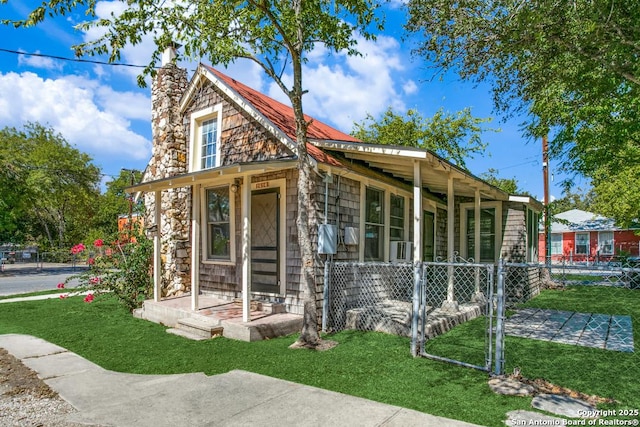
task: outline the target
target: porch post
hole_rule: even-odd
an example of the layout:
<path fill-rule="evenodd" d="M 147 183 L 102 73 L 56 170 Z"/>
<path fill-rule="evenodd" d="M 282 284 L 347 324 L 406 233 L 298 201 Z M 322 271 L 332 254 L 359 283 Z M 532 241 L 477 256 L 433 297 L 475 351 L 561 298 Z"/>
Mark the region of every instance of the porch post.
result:
<path fill-rule="evenodd" d="M 250 322 L 250 317 L 251 283 L 250 285 L 251 275 L 251 187 L 251 183 L 250 176 L 245 176 L 243 180 L 241 198 L 242 234 L 242 308 L 243 322 Z"/>
<path fill-rule="evenodd" d="M 414 160 L 414 185 L 413 189 L 414 215 L 414 226 L 413 239 L 414 243 L 413 252 L 413 260 L 414 264 L 423 261 L 423 231 L 422 233 L 423 222 L 422 187 L 421 168 L 421 164 L 419 160 Z"/>
<path fill-rule="evenodd" d="M 452 263 L 455 261 L 455 245 L 454 247 L 455 232 L 454 221 L 455 223 L 454 182 L 453 174 L 451 172 L 448 177 L 447 208 L 447 253 L 449 262 Z M 447 291 L 447 300 L 443 303 L 442 308 L 445 310 L 458 311 L 458 306 L 455 300 L 454 285 L 454 268 L 452 264 L 447 269 L 448 282 Z"/>
<path fill-rule="evenodd" d="M 480 219 L 481 217 L 481 206 L 480 189 L 476 187 L 475 191 L 474 208 L 474 220 L 475 224 L 474 231 L 474 260 L 476 263 L 480 263 L 481 247 L 480 243 L 481 235 Z M 465 233 L 467 230 L 461 230 L 461 233 Z"/>
<path fill-rule="evenodd" d="M 475 188 L 474 209 L 474 221 L 475 225 L 474 230 L 474 259 L 475 263 L 480 263 L 481 251 L 481 246 L 480 242 L 481 236 L 481 229 L 480 225 L 481 215 L 481 201 L 480 188 Z M 478 302 L 484 302 L 485 300 L 484 296 L 481 291 L 480 282 L 480 270 L 477 266 L 475 269 L 475 294 L 474 299 Z M 465 233 L 467 230 L 461 230 L 461 233 Z"/>
<path fill-rule="evenodd" d="M 411 349 L 411 354 L 415 357 L 420 349 L 418 349 L 418 331 L 420 304 L 421 286 L 421 264 L 423 256 L 422 229 L 423 208 L 422 205 L 422 191 L 421 164 L 419 160 L 414 160 L 414 166 L 413 207 L 414 214 L 413 223 L 414 228 L 413 237 L 413 254 L 414 276 L 413 306 L 412 315 L 412 323 L 411 328 L 412 332 Z"/>
<path fill-rule="evenodd" d="M 201 186 L 200 184 L 192 186 L 191 240 L 191 307 L 192 311 L 198 311 L 199 307 L 199 271 L 200 249 L 200 223 L 201 201 Z"/>
<path fill-rule="evenodd" d="M 161 191 L 154 191 L 154 219 L 156 231 L 153 236 L 153 267 L 154 301 L 158 303 L 161 299 L 161 230 L 162 226 L 161 221 Z"/>
<path fill-rule="evenodd" d="M 452 174 L 449 174 L 448 179 L 447 206 L 447 255 L 449 262 L 454 262 L 454 252 L 455 248 L 454 244 L 455 234 L 455 226 L 454 228 L 455 215 L 454 208 L 455 210 L 454 197 L 454 182 Z"/>

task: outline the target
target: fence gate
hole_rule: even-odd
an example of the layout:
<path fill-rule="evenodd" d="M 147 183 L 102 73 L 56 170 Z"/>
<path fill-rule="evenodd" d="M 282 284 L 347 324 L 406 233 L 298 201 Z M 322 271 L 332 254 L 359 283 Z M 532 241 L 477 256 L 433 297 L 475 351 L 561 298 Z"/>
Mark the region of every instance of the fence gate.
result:
<path fill-rule="evenodd" d="M 418 292 L 419 296 L 418 327 L 412 334 L 412 340 L 417 341 L 416 348 L 420 356 L 491 372 L 494 335 L 494 329 L 496 325 L 496 304 L 494 296 L 494 264 L 478 264 L 466 262 L 425 262 L 422 266 L 422 278 Z M 467 322 L 467 324 L 454 330 L 455 326 Z M 438 338 L 447 332 L 446 339 Z"/>

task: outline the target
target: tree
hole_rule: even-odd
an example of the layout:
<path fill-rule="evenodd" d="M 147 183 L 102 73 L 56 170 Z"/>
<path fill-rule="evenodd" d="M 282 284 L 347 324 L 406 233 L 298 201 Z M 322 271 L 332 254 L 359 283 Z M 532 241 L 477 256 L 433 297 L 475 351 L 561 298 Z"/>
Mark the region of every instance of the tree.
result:
<path fill-rule="evenodd" d="M 492 86 L 496 109 L 508 115 L 520 113 L 528 117 L 524 124 L 529 135 L 537 138 L 551 131 L 555 135 L 550 142 L 551 155 L 564 160 L 562 166 L 567 170 L 590 177 L 606 175 L 610 178 L 618 173 L 610 166 L 624 158 L 629 144 L 638 147 L 640 140 L 640 64 L 637 60 L 640 50 L 640 28 L 637 24 L 640 14 L 637 2 L 615 2 L 600 0 L 578 2 L 567 0 L 538 0 L 534 1 L 506 0 L 495 2 L 480 0 L 410 0 L 407 5 L 411 16 L 406 29 L 424 36 L 415 52 L 443 70 L 455 70 L 465 80 L 489 82 Z M 613 207 L 618 199 L 602 195 L 604 201 Z M 634 186 L 637 194 L 638 184 L 627 183 Z"/>
<path fill-rule="evenodd" d="M 491 185 L 496 187 L 509 194 L 519 194 L 523 195 L 527 193 L 519 188 L 516 178 L 501 178 L 498 176 L 499 172 L 497 169 L 491 168 L 487 172 L 481 173 L 479 177 Z"/>
<path fill-rule="evenodd" d="M 208 57 L 214 64 L 227 64 L 239 58 L 245 58 L 258 64 L 289 98 L 295 115 L 298 181 L 297 231 L 302 260 L 302 274 L 305 297 L 303 326 L 298 344 L 314 348 L 319 341 L 317 308 L 315 298 L 315 262 L 311 245 L 308 211 L 310 207 L 310 163 L 307 152 L 307 123 L 304 117 L 302 99 L 305 92 L 303 82 L 303 68 L 308 53 L 321 44 L 330 52 L 345 52 L 350 55 L 357 54 L 355 37 L 358 33 L 366 39 L 375 38 L 369 28 L 381 29 L 382 23 L 374 14 L 378 3 L 371 0 L 342 0 L 331 2 L 316 0 L 277 0 L 273 1 L 251 0 L 240 2 L 229 0 L 190 2 L 166 2 L 158 0 L 142 0 L 128 3 L 126 8 L 120 15 L 81 24 L 82 29 L 99 28 L 103 34 L 96 39 L 75 47 L 76 55 L 108 54 L 110 62 L 117 60 L 123 47 L 140 43 L 144 34 L 153 35 L 157 48 L 139 81 L 142 85 L 144 74 L 153 73 L 153 68 L 163 50 L 173 42 L 183 43 L 185 56 L 192 58 Z M 17 26 L 35 25 L 44 20 L 48 14 L 63 15 L 74 10 L 80 5 L 86 5 L 88 15 L 94 15 L 95 2 L 80 0 L 50 0 L 37 7 L 24 21 L 2 21 Z"/>
<path fill-rule="evenodd" d="M 118 231 L 118 216 L 124 214 L 128 214 L 131 207 L 131 213 L 136 214 L 142 213 L 144 209 L 142 197 L 136 204 L 126 192 L 125 189 L 134 183 L 140 181 L 142 176 L 142 172 L 135 170 L 127 170 L 123 169 L 114 179 L 106 183 L 106 191 L 98 197 L 97 206 L 92 226 L 97 234 L 104 236 L 110 236 L 115 235 Z"/>
<path fill-rule="evenodd" d="M 552 201 L 549 207 L 551 216 L 574 209 L 598 213 L 600 212 L 594 211 L 594 194 L 593 190 L 589 190 L 577 189 L 575 192 L 568 183 L 564 185 L 563 193 L 563 197 Z"/>
<path fill-rule="evenodd" d="M 6 127 L 0 131 L 0 159 L 11 159 L 10 166 L 0 174 L 2 185 L 2 199 L 7 211 L 2 217 L 2 221 L 9 223 L 7 229 L 13 231 L 2 237 L 19 242 L 30 240 L 42 242 L 45 246 L 61 248 L 66 247 L 69 243 L 82 237 L 85 231 L 87 218 L 91 218 L 100 180 L 100 170 L 92 164 L 89 156 L 70 146 L 63 137 L 52 130 L 36 123 L 29 123 L 21 130 Z"/>
<path fill-rule="evenodd" d="M 490 118 L 476 118 L 471 115 L 471 110 L 467 108 L 456 113 L 445 112 L 441 109 L 431 118 L 424 118 L 416 109 L 411 109 L 403 116 L 395 113 L 389 107 L 377 121 L 373 116 L 369 115 L 360 123 L 355 123 L 352 135 L 364 141 L 388 145 L 399 145 L 415 147 L 431 150 L 442 157 L 455 163 L 459 166 L 465 168 L 465 158 L 484 151 L 486 145 L 481 140 L 482 124 L 490 122 Z"/>

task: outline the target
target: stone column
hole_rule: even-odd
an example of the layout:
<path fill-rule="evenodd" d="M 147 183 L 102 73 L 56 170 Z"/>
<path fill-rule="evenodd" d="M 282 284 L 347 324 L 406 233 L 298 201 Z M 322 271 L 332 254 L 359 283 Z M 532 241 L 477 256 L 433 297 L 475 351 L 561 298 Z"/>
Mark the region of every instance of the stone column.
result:
<path fill-rule="evenodd" d="M 179 108 L 180 100 L 187 87 L 187 72 L 169 61 L 160 68 L 152 83 L 152 135 L 153 141 L 152 156 L 147 169 L 144 180 L 149 181 L 180 175 L 188 172 L 187 159 L 187 140 Z M 157 230 L 160 234 L 162 266 L 161 270 L 162 290 L 162 297 L 178 296 L 190 290 L 190 255 L 191 249 L 189 237 L 190 231 L 189 217 L 190 205 L 190 187 L 168 189 L 162 191 L 160 211 L 160 224 L 157 224 Z M 147 213 L 146 224 L 155 224 L 150 217 L 154 211 L 153 197 L 145 197 Z"/>

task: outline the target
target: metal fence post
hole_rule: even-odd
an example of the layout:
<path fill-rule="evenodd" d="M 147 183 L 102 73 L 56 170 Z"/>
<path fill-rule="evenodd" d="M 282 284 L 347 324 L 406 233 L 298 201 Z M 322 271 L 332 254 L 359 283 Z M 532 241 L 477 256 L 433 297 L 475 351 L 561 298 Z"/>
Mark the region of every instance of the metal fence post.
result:
<path fill-rule="evenodd" d="M 327 321 L 329 313 L 329 290 L 330 280 L 331 262 L 327 260 L 324 266 L 324 277 L 323 300 L 322 327 L 322 332 L 327 332 Z"/>
<path fill-rule="evenodd" d="M 495 365 L 494 374 L 499 375 L 503 374 L 504 370 L 504 320 L 505 310 L 504 275 L 504 263 L 501 257 L 498 262 L 497 281 L 497 308 L 496 331 Z"/>
<path fill-rule="evenodd" d="M 418 355 L 418 341 L 419 315 L 421 303 L 420 299 L 421 291 L 422 263 L 416 262 L 414 265 L 414 279 L 413 302 L 412 314 L 411 329 L 412 338 L 411 339 L 411 353 L 414 357 Z"/>

